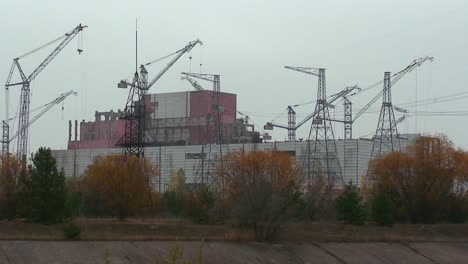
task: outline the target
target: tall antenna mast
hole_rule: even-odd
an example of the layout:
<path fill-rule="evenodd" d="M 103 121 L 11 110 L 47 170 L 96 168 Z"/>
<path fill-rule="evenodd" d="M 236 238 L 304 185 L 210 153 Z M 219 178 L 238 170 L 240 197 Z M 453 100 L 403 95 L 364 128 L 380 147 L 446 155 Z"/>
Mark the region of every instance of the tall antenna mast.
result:
<path fill-rule="evenodd" d="M 135 72 L 139 71 L 138 70 L 138 21 L 136 18 L 135 31 L 135 38 L 136 36 L 135 43 L 135 56 L 136 54 L 135 59 Z"/>

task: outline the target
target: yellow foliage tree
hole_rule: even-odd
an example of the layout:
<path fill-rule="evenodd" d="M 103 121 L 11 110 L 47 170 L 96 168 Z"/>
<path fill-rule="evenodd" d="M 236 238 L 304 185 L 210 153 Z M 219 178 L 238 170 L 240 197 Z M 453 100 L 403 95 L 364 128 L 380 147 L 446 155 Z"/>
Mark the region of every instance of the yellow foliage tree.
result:
<path fill-rule="evenodd" d="M 82 181 L 84 185 L 85 194 L 90 195 L 99 202 L 103 204 L 113 211 L 121 220 L 130 215 L 144 212 L 148 210 L 152 207 L 152 200 L 153 184 L 155 179 L 158 175 L 156 168 L 145 159 L 138 158 L 133 156 L 117 155 L 111 155 L 103 157 L 98 157 L 87 169 L 84 174 Z"/>
<path fill-rule="evenodd" d="M 182 169 L 180 169 L 176 171 L 172 171 L 171 178 L 168 183 L 167 190 L 167 191 L 179 193 L 177 194 L 183 194 L 185 191 L 185 186 L 186 182 L 185 171 Z"/>
<path fill-rule="evenodd" d="M 467 156 L 454 148 L 453 144 L 446 136 L 439 136 L 433 137 L 427 136 L 423 136 L 416 139 L 415 142 L 408 147 L 407 152 L 402 153 L 398 152 L 391 153 L 371 163 L 371 170 L 375 179 L 373 189 L 374 193 L 383 192 L 390 194 L 400 210 L 400 217 L 406 216 L 413 222 L 432 222 L 442 219 L 446 212 L 446 208 L 450 201 L 451 197 L 461 190 L 455 190 L 457 183 L 460 188 L 468 184 L 467 178 L 462 176 L 468 174 Z M 459 195 L 466 195 L 465 193 Z"/>
<path fill-rule="evenodd" d="M 224 183 L 224 191 L 227 195 L 228 203 L 232 209 L 232 214 L 241 224 L 245 224 L 253 227 L 257 240 L 262 240 L 269 239 L 274 235 L 281 223 L 290 218 L 299 199 L 300 195 L 299 191 L 303 183 L 300 171 L 296 166 L 293 157 L 283 152 L 273 151 L 255 151 L 247 153 L 237 151 L 228 153 L 224 158 L 222 164 L 217 170 L 218 177 L 217 180 Z"/>

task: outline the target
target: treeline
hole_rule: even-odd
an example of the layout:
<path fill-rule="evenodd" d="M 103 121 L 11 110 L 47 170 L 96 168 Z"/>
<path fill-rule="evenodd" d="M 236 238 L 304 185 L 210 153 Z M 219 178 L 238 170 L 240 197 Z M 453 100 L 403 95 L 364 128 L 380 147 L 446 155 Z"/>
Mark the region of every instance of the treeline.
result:
<path fill-rule="evenodd" d="M 18 218 L 44 223 L 61 222 L 74 217 L 115 217 L 121 219 L 129 217 L 184 217 L 201 224 L 217 224 L 228 223 L 236 227 L 251 228 L 258 240 L 272 239 L 283 223 L 299 221 L 330 221 L 337 220 L 352 224 L 374 224 L 391 226 L 395 223 L 465 222 L 468 218 L 468 153 L 456 149 L 445 136 L 433 137 L 420 137 L 403 153 L 390 153 L 371 163 L 370 177 L 359 187 L 349 183 L 343 188 L 337 188 L 336 182 L 318 174 L 309 182 L 305 181 L 304 174 L 291 156 L 285 153 L 272 151 L 232 152 L 226 154 L 210 181 L 210 186 L 187 187 L 185 173 L 181 168 L 174 172 L 164 193 L 155 192 L 159 177 L 157 168 L 145 160 L 122 155 L 114 155 L 97 158 L 81 177 L 65 179 L 63 172 L 59 172 L 49 149 L 41 148 L 33 155 L 31 166 L 24 170 L 12 156 L 2 158 L 0 181 L 0 217 L 8 219 Z"/>
<path fill-rule="evenodd" d="M 62 222 L 71 216 L 72 212 L 69 202 L 71 201 L 65 182 L 65 177 L 63 173 L 58 171 L 56 166 L 56 162 L 51 153 L 51 149 L 41 148 L 31 157 L 31 164 L 27 168 L 13 156 L 6 156 L 1 158 L 0 183 L 0 217 L 8 219 L 22 218 L 28 221 L 43 223 L 45 224 Z"/>

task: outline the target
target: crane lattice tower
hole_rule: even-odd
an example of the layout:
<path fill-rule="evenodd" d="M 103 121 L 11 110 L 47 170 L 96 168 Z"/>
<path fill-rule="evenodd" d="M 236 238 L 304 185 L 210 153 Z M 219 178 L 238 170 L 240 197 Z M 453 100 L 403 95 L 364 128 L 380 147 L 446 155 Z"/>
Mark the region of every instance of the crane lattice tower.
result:
<path fill-rule="evenodd" d="M 396 122 L 392 103 L 391 92 L 391 83 L 390 72 L 385 72 L 384 75 L 383 98 L 379 119 L 375 134 L 373 138 L 373 144 L 370 161 L 374 160 L 380 157 L 385 153 L 397 151 L 401 151 L 401 146 Z M 368 169 L 366 176 L 366 181 L 370 180 L 372 172 Z"/>
<path fill-rule="evenodd" d="M 327 184 L 328 188 L 333 188 L 336 184 L 338 180 L 341 185 L 343 182 L 342 173 L 340 164 L 337 153 L 337 149 L 332 125 L 329 113 L 329 105 L 326 99 L 326 92 L 325 69 L 318 69 L 318 84 L 317 99 L 315 111 L 318 114 L 314 116 L 309 134 L 307 145 L 306 154 L 308 185 L 311 186 L 311 184 L 321 176 L 323 177 Z"/>
<path fill-rule="evenodd" d="M 71 40 L 87 27 L 80 24 L 69 32 L 56 39 L 41 46 L 14 59 L 5 85 L 6 91 L 6 111 L 7 115 L 4 126 L 2 141 L 3 141 L 2 152 L 7 154 L 9 151 L 9 123 L 8 113 L 9 87 L 21 85 L 18 125 L 17 155 L 18 159 L 22 160 L 23 164 L 26 164 L 26 157 L 28 153 L 29 139 L 30 107 L 30 99 L 31 91 L 30 87 L 31 83 L 47 66 L 68 44 Z M 28 75 L 23 71 L 19 60 L 55 43 L 61 41 L 56 48 Z M 11 83 L 12 76 L 15 69 L 19 72 L 22 80 L 21 82 Z M 78 53 L 82 53 L 82 49 L 78 49 Z"/>
<path fill-rule="evenodd" d="M 129 92 L 125 108 L 120 118 L 125 120 L 125 128 L 123 137 L 115 144 L 124 148 L 124 153 L 127 155 L 133 155 L 139 157 L 144 157 L 144 146 L 145 110 L 146 110 L 144 97 L 147 90 L 145 85 L 143 88 L 144 82 L 140 81 L 146 77 L 145 73 L 140 75 L 136 71 L 133 80 Z"/>
<path fill-rule="evenodd" d="M 183 72 L 184 77 L 183 78 L 190 82 L 193 87 L 199 91 L 205 90 L 196 81 L 189 78 L 189 76 L 203 80 L 208 81 L 213 83 L 212 102 L 211 112 L 207 114 L 206 119 L 205 136 L 201 151 L 201 156 L 195 172 L 194 187 L 199 189 L 207 187 L 209 188 L 213 187 L 224 188 L 224 179 L 222 176 L 218 178 L 215 171 L 218 165 L 222 169 L 223 155 L 223 116 L 224 108 L 219 104 L 220 86 L 220 75 L 216 74 L 187 73 Z M 213 186 L 217 184 L 219 186 Z"/>
<path fill-rule="evenodd" d="M 118 88 L 128 88 L 130 85 L 130 89 L 125 108 L 121 117 L 121 119 L 126 119 L 124 136 L 118 141 L 116 145 L 125 148 L 125 154 L 140 157 L 144 157 L 145 133 L 145 125 L 147 117 L 146 112 L 145 97 L 148 91 L 175 63 L 182 55 L 190 51 L 195 45 L 203 43 L 199 40 L 195 40 L 190 42 L 183 48 L 171 54 L 144 64 L 140 65 L 140 75 L 136 69 L 132 83 L 122 80 L 118 83 Z M 174 56 L 169 63 L 168 63 L 162 68 L 158 74 L 149 81 L 148 76 L 148 72 L 145 66 L 148 66 L 169 57 Z"/>
<path fill-rule="evenodd" d="M 292 106 L 288 106 L 287 111 L 288 109 L 288 141 L 292 142 L 296 141 L 296 113 L 294 110 Z"/>

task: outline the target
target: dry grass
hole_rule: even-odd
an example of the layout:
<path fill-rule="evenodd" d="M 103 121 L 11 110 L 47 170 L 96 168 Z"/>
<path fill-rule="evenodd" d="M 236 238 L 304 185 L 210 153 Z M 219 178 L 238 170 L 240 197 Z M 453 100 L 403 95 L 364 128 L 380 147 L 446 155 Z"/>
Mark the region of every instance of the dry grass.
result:
<path fill-rule="evenodd" d="M 355 226 L 351 225 L 346 225 L 339 223 L 299 223 L 284 226 L 279 233 L 278 240 L 283 241 L 292 241 L 296 242 L 317 241 L 325 242 L 332 241 L 359 242 L 382 241 L 391 241 L 398 242 L 402 241 L 415 242 L 422 242 L 426 241 L 437 242 L 468 242 L 468 224 L 398 224 L 393 227 L 384 227 L 372 225 Z"/>
<path fill-rule="evenodd" d="M 99 219 L 83 218 L 76 221 L 81 228 L 81 240 L 135 241 L 160 240 L 199 241 L 203 240 L 212 241 L 248 241 L 253 240 L 253 234 L 247 230 L 237 229 L 227 225 L 201 225 L 193 224 L 186 220 L 174 219 L 132 219 L 125 221 L 120 221 L 113 219 Z M 283 226 L 278 235 L 278 240 L 292 242 L 330 241 L 422 241 L 441 242 L 445 241 L 458 242 L 468 242 L 468 224 L 447 224 L 425 225 L 399 224 L 392 228 L 371 225 L 357 226 L 346 225 L 339 223 L 296 223 Z M 63 240 L 62 225 L 46 225 L 26 223 L 19 221 L 0 221 L 0 240 Z"/>

